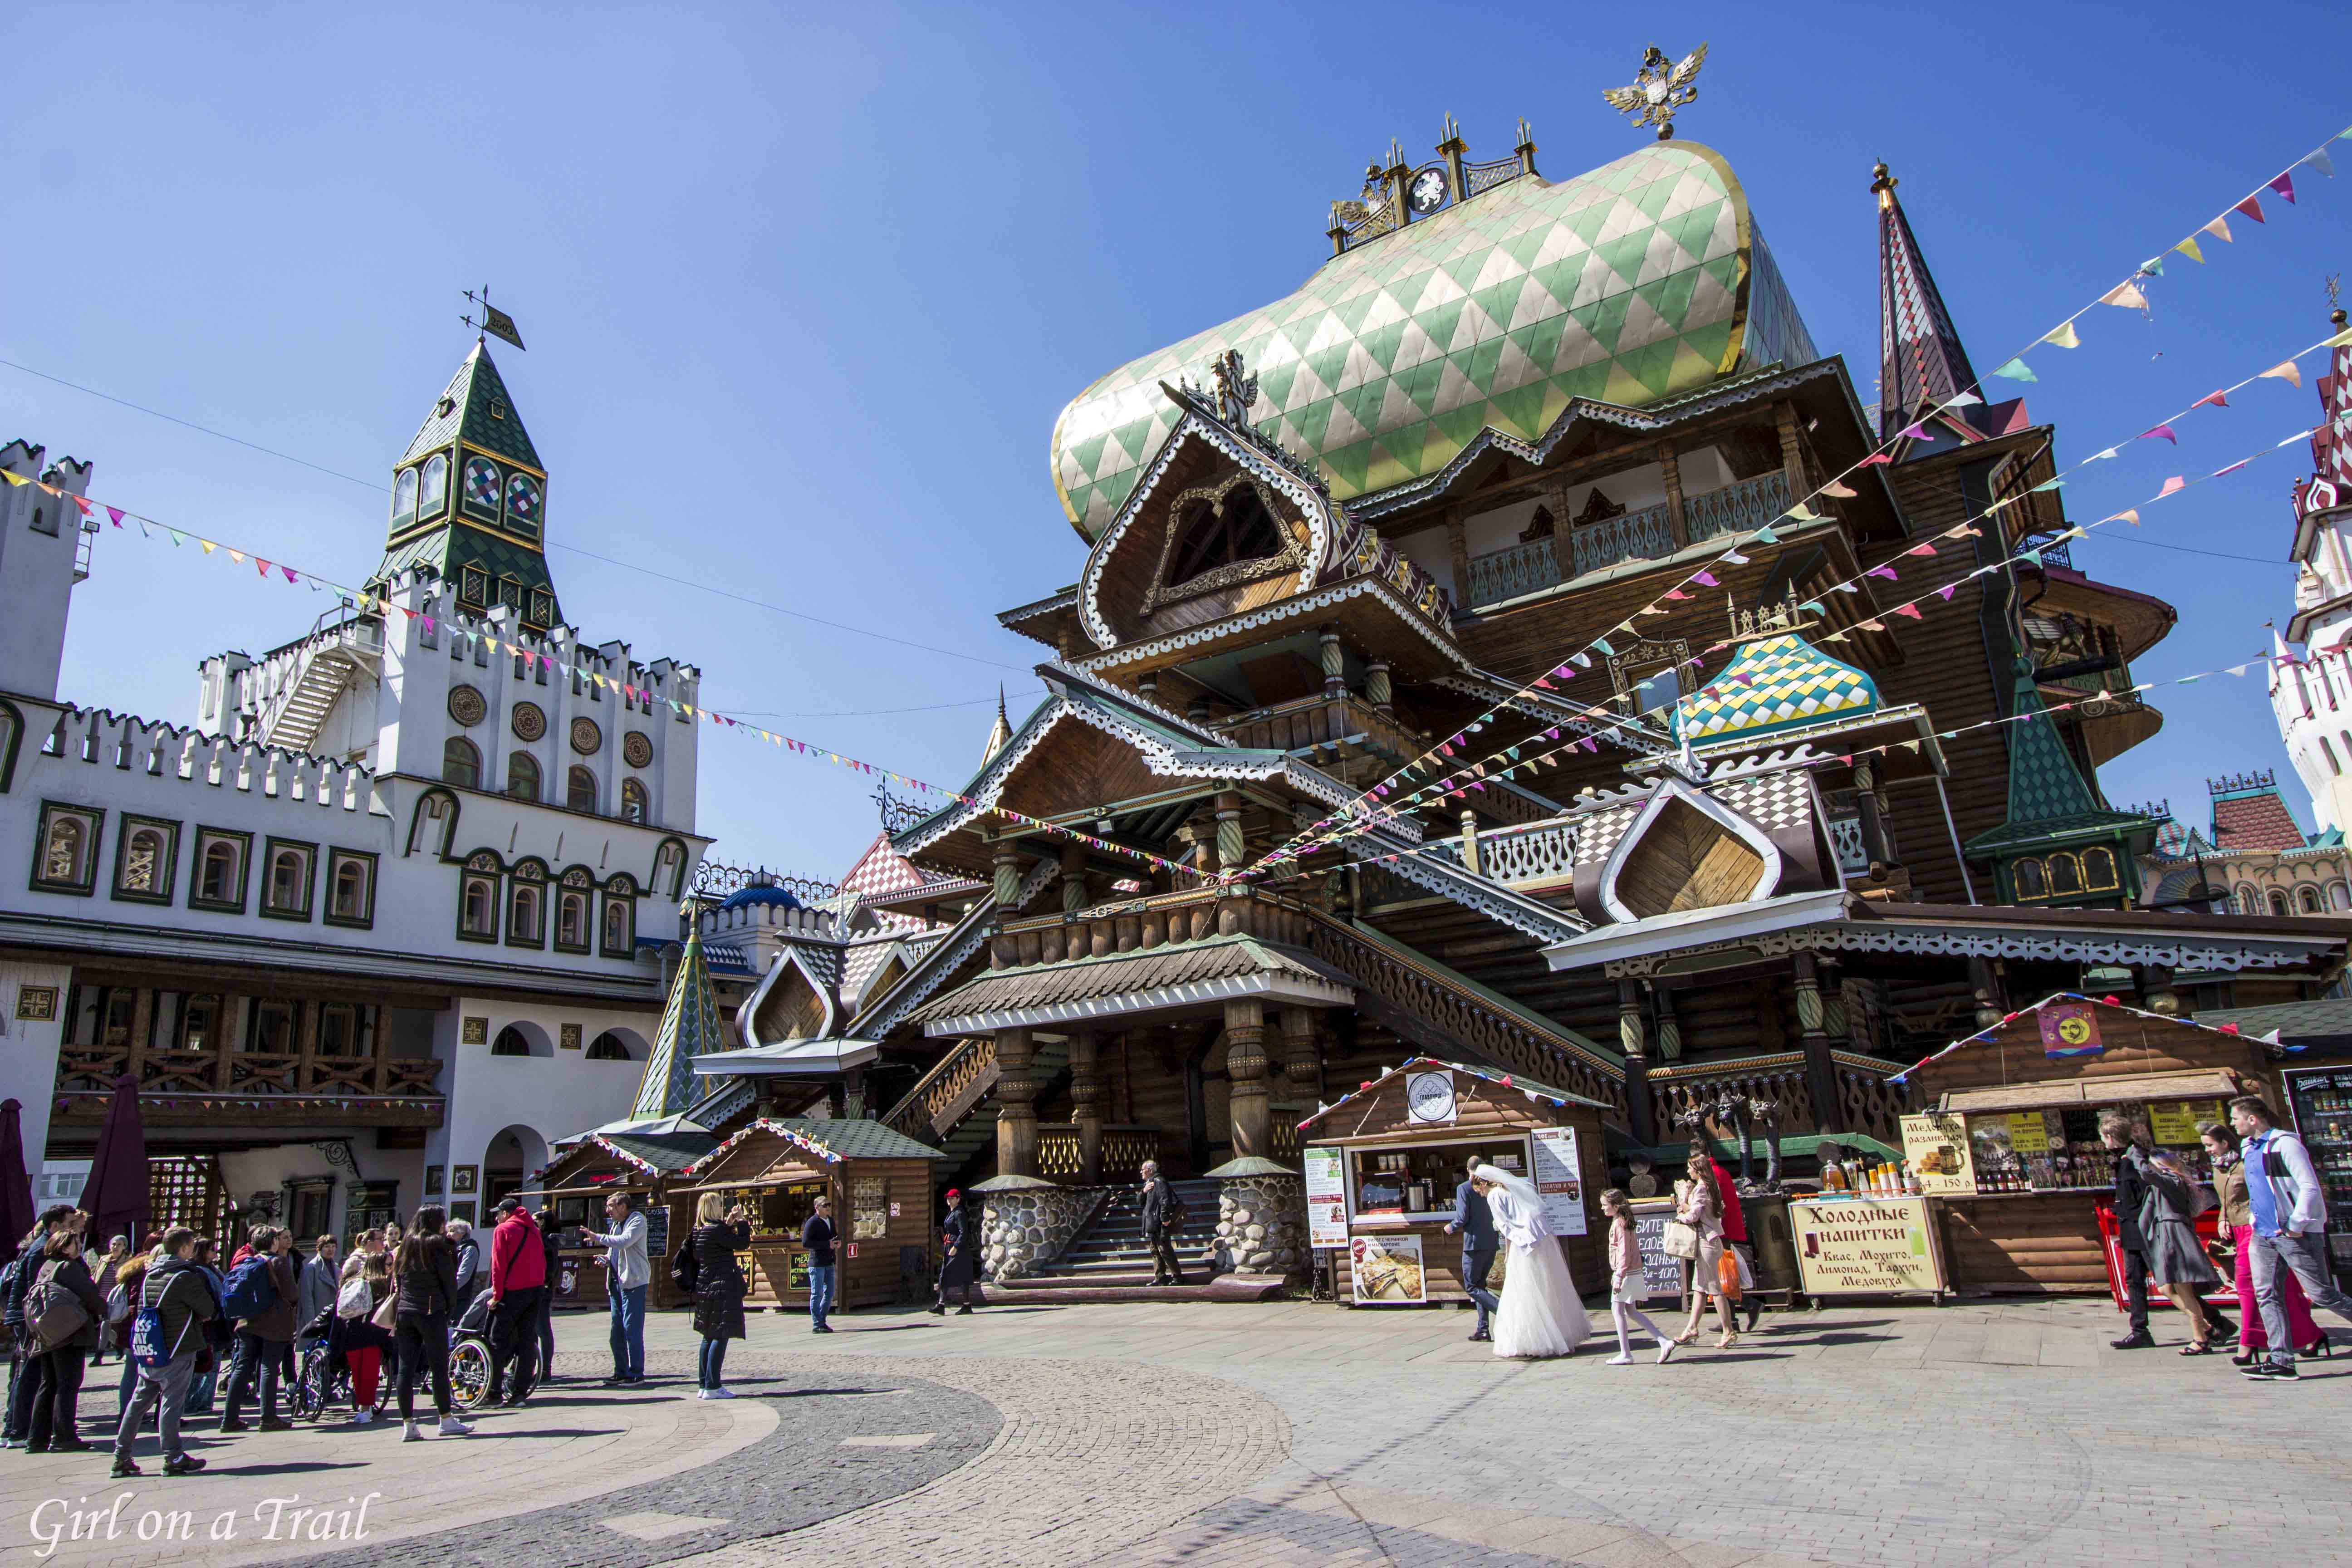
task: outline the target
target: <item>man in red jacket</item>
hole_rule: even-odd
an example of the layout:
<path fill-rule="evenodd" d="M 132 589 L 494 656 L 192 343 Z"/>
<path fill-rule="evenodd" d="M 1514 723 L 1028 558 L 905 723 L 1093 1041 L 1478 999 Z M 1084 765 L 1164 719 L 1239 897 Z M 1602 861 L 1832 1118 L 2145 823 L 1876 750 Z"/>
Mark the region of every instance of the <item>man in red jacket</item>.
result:
<path fill-rule="evenodd" d="M 491 1312 L 489 1332 L 491 1367 L 486 1402 L 491 1405 L 520 1406 L 532 1387 L 540 1303 L 547 1284 L 543 1244 L 538 1226 L 518 1199 L 510 1196 L 500 1200 L 491 1246 Z M 506 1375 L 510 1363 L 514 1371 L 510 1385 Z"/>

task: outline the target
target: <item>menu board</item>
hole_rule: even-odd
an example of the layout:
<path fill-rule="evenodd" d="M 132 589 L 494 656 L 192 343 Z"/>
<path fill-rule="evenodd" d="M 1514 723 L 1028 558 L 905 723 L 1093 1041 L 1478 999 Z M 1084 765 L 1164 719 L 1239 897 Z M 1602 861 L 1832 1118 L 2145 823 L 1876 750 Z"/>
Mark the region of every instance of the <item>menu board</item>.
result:
<path fill-rule="evenodd" d="M 1920 1183 L 1922 1193 L 1932 1195 L 1971 1195 L 1977 1191 L 1966 1121 L 1959 1115 L 1937 1112 L 1905 1115 L 1900 1120 L 1906 1161 Z"/>
<path fill-rule="evenodd" d="M 1346 1247 L 1348 1240 L 1343 1151 L 1338 1148 L 1311 1147 L 1303 1151 L 1306 1198 L 1308 1215 L 1310 1248 Z"/>
<path fill-rule="evenodd" d="M 2148 1105 L 2148 1119 L 2153 1138 L 2158 1145 L 2171 1147 L 2192 1147 L 2200 1143 L 2199 1125 L 2224 1123 L 2224 1101 L 2214 1100 L 2155 1103 Z"/>
<path fill-rule="evenodd" d="M 1918 1197 L 1837 1199 L 1791 1203 L 1789 1207 L 1803 1290 L 1810 1296 L 1937 1291 L 1945 1288 L 1926 1200 Z"/>
<path fill-rule="evenodd" d="M 1360 1304 L 1426 1304 L 1428 1298 L 1421 1237 L 1410 1233 L 1391 1236 L 1359 1236 L 1350 1239 L 1350 1271 L 1353 1300 Z"/>
<path fill-rule="evenodd" d="M 1533 1129 L 1533 1157 L 1534 1179 L 1546 1219 L 1554 1236 L 1581 1237 L 1587 1234 L 1588 1225 L 1582 1193 L 1577 1133 L 1573 1128 L 1555 1127 Z"/>
<path fill-rule="evenodd" d="M 1635 1230 L 1643 1261 L 1644 1299 L 1680 1298 L 1683 1292 L 1682 1261 L 1664 1251 L 1663 1229 L 1673 1215 L 1675 1205 L 1669 1201 L 1650 1207 L 1635 1205 Z"/>
<path fill-rule="evenodd" d="M 2050 1152 L 2053 1136 L 2048 1121 L 2049 1114 L 2039 1110 L 2009 1113 L 2005 1119 L 2009 1127 L 2009 1146 L 2018 1155 L 2042 1155 Z"/>

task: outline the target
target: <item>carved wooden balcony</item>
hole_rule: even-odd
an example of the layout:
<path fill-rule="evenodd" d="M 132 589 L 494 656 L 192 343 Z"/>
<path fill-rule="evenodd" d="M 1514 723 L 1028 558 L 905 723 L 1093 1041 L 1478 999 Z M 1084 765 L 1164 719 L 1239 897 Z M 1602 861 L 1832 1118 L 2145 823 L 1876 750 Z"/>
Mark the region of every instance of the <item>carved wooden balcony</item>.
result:
<path fill-rule="evenodd" d="M 1303 905 L 1253 886 L 1205 887 L 1173 893 L 1093 906 L 1080 910 L 1005 922 L 990 946 L 992 970 L 1151 950 L 1166 944 L 1202 940 L 1214 935 L 1244 935 L 1301 948 L 1309 941 Z"/>
<path fill-rule="evenodd" d="M 101 1121 L 117 1077 L 129 1072 L 138 1084 L 142 1115 L 152 1125 L 206 1125 L 239 1121 L 286 1124 L 335 1121 L 389 1126 L 439 1126 L 446 1109 L 438 1083 L 442 1064 L 438 1058 L 323 1056 L 311 1053 L 260 1053 L 227 1049 L 174 1050 L 68 1045 L 60 1049 L 58 1079 L 58 1120 L 78 1125 Z"/>
<path fill-rule="evenodd" d="M 1664 504 L 1573 526 L 1558 535 L 1530 541 L 1470 559 L 1465 603 L 1472 608 L 1534 594 L 1626 561 L 1664 558 L 1678 550 L 1672 508 Z M 1750 531 L 1772 521 L 1790 507 L 1786 476 L 1777 471 L 1683 499 L 1683 543 L 1699 542 L 1721 534 Z"/>

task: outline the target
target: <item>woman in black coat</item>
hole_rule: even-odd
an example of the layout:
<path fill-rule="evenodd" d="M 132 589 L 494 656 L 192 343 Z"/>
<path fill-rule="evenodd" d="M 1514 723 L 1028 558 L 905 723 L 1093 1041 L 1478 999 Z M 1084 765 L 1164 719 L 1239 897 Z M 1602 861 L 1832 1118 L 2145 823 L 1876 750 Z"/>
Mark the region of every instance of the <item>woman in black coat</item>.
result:
<path fill-rule="evenodd" d="M 960 1190 L 950 1188 L 943 1196 L 947 1206 L 941 1227 L 943 1257 L 934 1304 L 929 1310 L 934 1315 L 944 1315 L 949 1289 L 956 1289 L 960 1298 L 959 1316 L 972 1312 L 972 1299 L 977 1279 L 978 1228 L 962 1203 Z"/>
<path fill-rule="evenodd" d="M 750 1246 L 751 1232 L 746 1209 L 740 1204 L 722 1212 L 723 1199 L 717 1191 L 702 1193 L 698 1205 L 698 1225 L 688 1244 L 694 1258 L 694 1328 L 702 1337 L 698 1365 L 698 1399 L 729 1399 L 735 1396 L 723 1385 L 722 1372 L 728 1341 L 747 1335 L 742 1302 L 748 1288 L 737 1255 Z"/>

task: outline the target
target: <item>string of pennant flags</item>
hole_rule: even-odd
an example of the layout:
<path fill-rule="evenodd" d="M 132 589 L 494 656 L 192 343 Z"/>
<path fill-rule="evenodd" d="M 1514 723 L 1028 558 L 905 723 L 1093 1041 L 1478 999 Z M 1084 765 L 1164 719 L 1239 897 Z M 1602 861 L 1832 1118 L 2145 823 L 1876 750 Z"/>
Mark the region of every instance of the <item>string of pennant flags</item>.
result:
<path fill-rule="evenodd" d="M 414 620 L 429 635 L 444 629 L 453 637 L 470 638 L 490 653 L 522 658 L 541 670 L 593 683 L 635 703 L 660 702 L 687 719 L 741 732 L 792 753 L 865 773 L 969 806 L 984 805 L 976 798 L 772 729 L 580 666 L 523 643 L 462 627 L 386 597 L 171 525 L 129 509 L 89 500 L 45 482 L 0 468 L 0 479 L 12 487 L 31 486 L 74 505 L 82 516 L 94 521 L 101 512 L 115 530 L 135 522 L 142 537 L 152 540 L 160 531 L 175 547 L 194 543 L 205 556 L 223 555 L 235 564 L 252 564 L 260 579 L 332 593 L 354 605 L 362 614 L 397 614 Z M 1168 871 L 1199 879 L 1205 874 L 1182 862 L 1118 844 L 996 804 L 985 808 L 1008 820 L 1108 853 L 1132 858 Z"/>
<path fill-rule="evenodd" d="M 1341 838 L 1395 817 L 1403 801 L 1377 811 L 1370 803 L 1388 797 L 1398 782 L 1421 770 L 1451 771 L 1454 750 L 1505 710 L 1550 689 L 1550 679 L 1571 678 L 1571 668 L 1590 668 L 1590 654 L 1606 647 L 1607 631 L 1638 636 L 1635 624 L 1642 616 L 1664 616 L 1663 602 L 1690 596 L 1685 589 L 1714 585 L 1713 566 L 1743 563 L 1742 544 L 1778 542 L 1780 537 L 1769 522 L 1751 532 L 1734 536 L 1728 549 L 1702 563 L 1663 595 L 1584 645 L 1564 660 L 1489 707 L 1454 734 L 1404 763 L 1337 811 L 1307 826 L 1253 866 L 1225 875 L 1245 875 L 1270 861 L 1294 858 L 1337 825 Z M 2077 347 L 2082 340 L 2075 324 L 2100 304 L 2147 310 L 2150 308 L 2143 280 L 2163 273 L 2164 257 L 2177 252 L 2202 263 L 2200 236 L 2231 240 L 2227 219 L 2231 214 L 2265 223 L 2259 198 L 2266 194 L 2293 205 L 2296 199 L 2292 175 L 2305 167 L 2332 178 L 2334 170 L 2328 149 L 2337 141 L 2352 140 L 2350 126 L 2296 158 L 2183 239 L 2141 263 L 2126 279 L 2081 307 L 1995 368 L 1991 374 L 2025 383 L 2039 380 L 2024 359 L 2040 346 Z M 1981 378 L 1923 411 L 1915 422 L 1899 432 L 1883 434 L 1871 453 L 1824 481 L 1771 521 L 1802 524 L 1826 520 L 1809 504 L 1816 499 L 1850 497 L 1855 493 L 1844 481 L 1866 468 L 1892 463 L 1895 444 L 1924 436 L 1927 418 L 1983 404 Z M 2202 406 L 2232 388 L 2191 406 Z"/>
<path fill-rule="evenodd" d="M 1598 752 L 1598 741 L 1591 734 L 1530 757 L 1521 742 L 1465 764 L 1452 750 L 1454 742 L 1441 742 L 1439 754 L 1455 759 L 1454 773 L 1387 803 L 1381 812 L 1348 821 L 1340 829 L 1301 837 L 1272 851 L 1256 865 L 1283 864 L 1390 820 L 1434 798 L 1463 798 L 1470 790 L 1485 790 L 1487 778 L 1507 779 L 1516 772 L 1536 767 L 1572 748 Z M 1979 566 L 1945 584 L 1821 639 L 1825 644 L 1845 641 L 1854 631 L 1883 632 L 1889 618 L 1924 619 L 1923 605 L 1952 602 L 1959 586 L 1969 580 L 2009 571 L 2019 563 L 2041 565 L 2044 551 L 2118 521 L 2139 526 L 2142 510 L 2211 480 L 2240 471 L 2255 460 L 2309 438 L 2315 429 L 2307 427 L 2197 478 L 2169 475 L 2156 494 L 2087 525 L 2076 525 L 2040 543 Z M 2017 495 L 2002 499 L 1896 557 L 1936 556 L 1936 542 L 1981 535 L 1978 524 L 2033 493 L 2063 488 L 2067 475 L 2119 453 L 2116 446 L 2082 459 L 2061 474 Z M 2164 423 L 2184 419 L 2198 407 L 2228 405 L 2225 395 L 2264 378 L 2302 385 L 2298 360 L 2315 352 L 2352 344 L 2352 329 L 2311 344 L 2290 357 L 2202 398 Z M 1800 610 L 1825 615 L 1828 595 L 1861 593 L 1872 579 L 1901 580 L 1893 563 L 1881 563 L 1827 588 L 1799 605 Z M 1529 689 L 1552 689 L 1552 678 L 1572 679 L 1571 670 L 1591 668 L 1591 653 L 1614 654 L 1605 635 L 1532 683 Z M 1723 692 L 1720 679 L 1677 698 L 1672 709 Z M 1730 646 L 1728 638 L 1711 645 L 1683 662 L 1685 668 Z M 1711 572 L 1702 570 L 1688 580 L 1703 586 L 1719 585 Z M 1374 786 L 1370 795 L 1385 798 L 1394 780 Z M 1690 598 L 1677 587 L 1659 601 Z M 1465 727 L 1464 734 L 1484 729 L 1483 718 Z M 1554 728 L 1543 739 L 1558 742 L 1560 729 Z M 1747 560 L 1734 550 L 1727 557 L 1736 563 Z M 1631 629 L 1629 622 L 1611 630 Z"/>
<path fill-rule="evenodd" d="M 2060 991 L 2002 1016 L 1998 1022 L 1949 1042 L 1907 1068 L 1886 1078 L 1887 1083 L 1903 1083 L 1921 1068 L 1971 1044 L 1990 1042 L 2000 1030 L 2021 1017 L 2037 1014 L 2055 1003 L 2095 1003 L 2170 1026 L 2189 1026 L 2233 1037 L 2242 1034 L 2234 1021 L 2213 1026 L 2174 1015 L 2162 1014 L 2124 1004 L 2115 994 L 2095 998 L 2084 994 Z M 2259 1037 L 2260 1043 L 2288 1053 L 2299 1053 L 2306 1047 L 2281 1044 L 2277 1028 Z"/>

